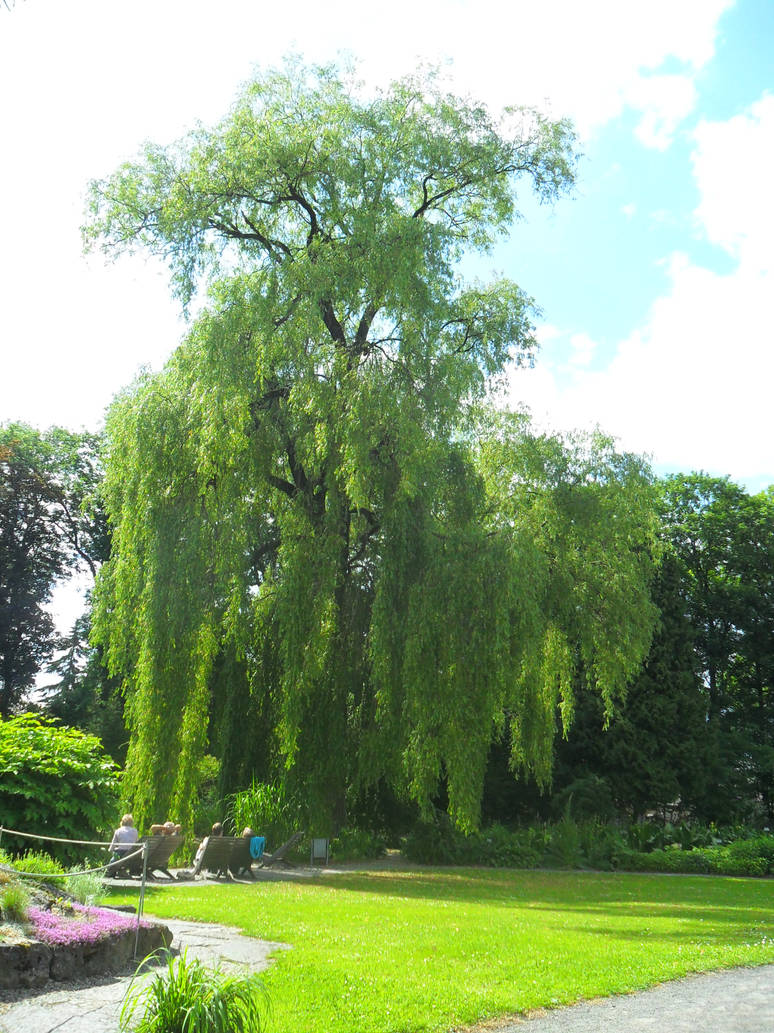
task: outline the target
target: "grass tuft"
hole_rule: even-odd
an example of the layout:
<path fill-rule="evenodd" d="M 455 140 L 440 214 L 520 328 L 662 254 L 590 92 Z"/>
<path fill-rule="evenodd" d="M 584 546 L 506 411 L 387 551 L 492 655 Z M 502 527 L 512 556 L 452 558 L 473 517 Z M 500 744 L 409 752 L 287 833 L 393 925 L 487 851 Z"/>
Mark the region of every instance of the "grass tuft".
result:
<path fill-rule="evenodd" d="M 188 957 L 186 950 L 178 958 L 168 957 L 166 971 L 155 975 L 150 983 L 129 991 L 120 1013 L 120 1028 L 138 1033 L 259 1033 L 263 1028 L 268 999 L 260 977 L 256 973 L 233 975 L 224 973 L 218 968 L 210 969 L 197 959 Z M 145 959 L 138 972 L 142 971 L 150 959 Z M 135 1015 L 139 1012 L 139 1020 L 135 1023 Z"/>
<path fill-rule="evenodd" d="M 18 883 L 7 883 L 0 892 L 0 911 L 3 921 L 23 924 L 27 922 L 30 899 L 30 895 L 26 888 Z"/>

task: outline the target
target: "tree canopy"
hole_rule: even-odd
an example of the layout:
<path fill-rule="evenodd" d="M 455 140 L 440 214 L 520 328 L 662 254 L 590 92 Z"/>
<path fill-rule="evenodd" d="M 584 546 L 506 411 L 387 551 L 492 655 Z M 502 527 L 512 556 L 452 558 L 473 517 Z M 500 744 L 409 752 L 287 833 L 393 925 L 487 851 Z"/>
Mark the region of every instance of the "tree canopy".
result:
<path fill-rule="evenodd" d="M 774 655 L 772 648 L 774 629 L 774 496 L 772 489 L 752 496 L 728 479 L 697 473 L 667 478 L 664 489 L 664 533 L 680 564 L 683 580 L 684 609 L 693 627 L 696 664 L 702 682 L 706 719 L 713 747 L 714 777 L 700 810 L 713 816 L 720 812 L 725 820 L 748 817 L 759 806 L 769 822 L 774 816 Z"/>
<path fill-rule="evenodd" d="M 469 251 L 485 252 L 518 216 L 516 189 L 522 183 L 550 202 L 574 182 L 571 127 L 526 109 L 509 109 L 497 120 L 481 105 L 444 93 L 435 77 L 404 80 L 371 97 L 333 68 L 309 70 L 297 64 L 250 82 L 220 126 L 197 129 L 171 147 L 147 146 L 139 159 L 92 186 L 86 241 L 113 250 L 142 247 L 168 260 L 175 292 L 186 306 L 204 284 L 207 300 L 164 372 L 143 377 L 117 399 L 108 417 L 106 503 L 113 530 L 113 553 L 99 580 L 94 628 L 112 670 L 124 676 L 131 737 L 125 788 L 139 819 L 170 809 L 187 819 L 199 760 L 208 738 L 232 783 L 274 769 L 302 788 L 313 812 L 341 821 L 347 791 L 385 779 L 425 807 L 444 781 L 452 815 L 463 827 L 476 823 L 487 752 L 493 735 L 509 734 L 513 762 L 548 780 L 557 718 L 571 720 L 573 673 L 580 667 L 609 710 L 647 650 L 655 614 L 648 595 L 654 537 L 652 485 L 647 467 L 600 435 L 565 440 L 532 434 L 524 417 L 493 410 L 487 392 L 509 366 L 531 360 L 533 302 L 508 279 L 467 283 L 460 262 Z"/>
<path fill-rule="evenodd" d="M 57 427 L 41 432 L 24 424 L 15 423 L 0 426 L 0 715 L 6 716 L 19 704 L 57 645 L 54 623 L 47 608 L 55 583 L 82 566 L 96 573 L 96 558 L 104 528 L 89 505 L 99 476 L 96 439 L 92 435 L 73 433 Z"/>

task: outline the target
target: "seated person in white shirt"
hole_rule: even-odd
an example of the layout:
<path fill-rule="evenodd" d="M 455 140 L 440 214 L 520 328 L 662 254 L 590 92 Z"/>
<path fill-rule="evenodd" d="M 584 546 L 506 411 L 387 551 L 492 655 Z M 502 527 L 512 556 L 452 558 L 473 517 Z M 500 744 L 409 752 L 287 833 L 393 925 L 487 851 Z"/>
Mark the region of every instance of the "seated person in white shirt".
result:
<path fill-rule="evenodd" d="M 111 841 L 110 848 L 113 852 L 112 857 L 113 861 L 118 860 L 132 852 L 134 846 L 138 841 L 138 832 L 133 823 L 133 816 L 130 814 L 126 814 L 122 817 L 120 825 L 115 831 Z"/>

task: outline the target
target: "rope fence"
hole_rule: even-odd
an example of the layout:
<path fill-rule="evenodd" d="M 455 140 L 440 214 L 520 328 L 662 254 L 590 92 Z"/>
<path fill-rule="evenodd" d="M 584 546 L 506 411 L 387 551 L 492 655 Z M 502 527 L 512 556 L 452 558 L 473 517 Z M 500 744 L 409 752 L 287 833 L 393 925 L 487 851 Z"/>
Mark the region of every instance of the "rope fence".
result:
<path fill-rule="evenodd" d="M 134 959 L 137 959 L 140 923 L 143 913 L 147 871 L 148 842 L 143 842 L 135 849 L 98 867 L 57 874 L 26 872 L 11 868 L 16 876 L 44 881 L 73 878 L 86 874 L 106 873 L 124 865 L 127 861 L 142 855 L 143 864 L 137 913 L 135 940 Z M 0 826 L 0 843 L 4 833 L 25 839 L 73 845 L 90 846 L 111 849 L 111 842 L 76 840 L 23 832 Z"/>

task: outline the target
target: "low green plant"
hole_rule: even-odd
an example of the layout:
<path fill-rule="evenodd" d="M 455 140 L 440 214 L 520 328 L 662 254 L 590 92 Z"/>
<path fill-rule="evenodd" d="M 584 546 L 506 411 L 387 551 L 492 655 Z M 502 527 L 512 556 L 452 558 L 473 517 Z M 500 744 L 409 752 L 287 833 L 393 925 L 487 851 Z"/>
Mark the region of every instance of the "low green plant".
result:
<path fill-rule="evenodd" d="M 623 850 L 620 857 L 620 867 L 635 871 L 665 872 L 686 874 L 703 873 L 726 875 L 759 877 L 774 873 L 774 836 L 762 835 L 751 838 L 741 839 L 726 845 L 714 845 L 684 850 L 678 843 L 672 843 L 665 849 L 658 849 L 647 852 Z"/>
<path fill-rule="evenodd" d="M 65 870 L 60 863 L 48 854 L 41 851 L 29 851 L 15 858 L 10 862 L 15 870 L 31 875 L 39 876 L 41 882 L 48 876 L 63 875 Z"/>
<path fill-rule="evenodd" d="M 616 809 L 610 785 L 604 778 L 591 774 L 577 779 L 555 795 L 551 802 L 552 812 L 556 815 L 568 814 L 576 820 L 584 821 L 591 819 L 610 821 L 616 817 Z"/>
<path fill-rule="evenodd" d="M 189 958 L 185 949 L 177 959 L 168 955 L 166 971 L 155 975 L 151 982 L 129 990 L 120 1013 L 120 1028 L 138 1033 L 260 1033 L 268 1007 L 268 1000 L 261 978 L 255 973 L 233 975 L 224 973 L 220 968 L 210 969 L 197 959 Z M 138 974 L 145 969 L 147 962 L 158 956 L 150 955 L 139 968 Z M 137 1012 L 140 1018 L 135 1022 Z"/>
<path fill-rule="evenodd" d="M 102 878 L 97 872 L 91 872 L 80 871 L 74 873 L 66 880 L 61 880 L 62 885 L 68 893 L 82 904 L 91 906 L 98 902 L 104 893 Z"/>
<path fill-rule="evenodd" d="M 4 921 L 22 923 L 26 922 L 28 909 L 30 902 L 30 894 L 24 886 L 16 882 L 9 882 L 0 891 L 0 912 Z"/>

